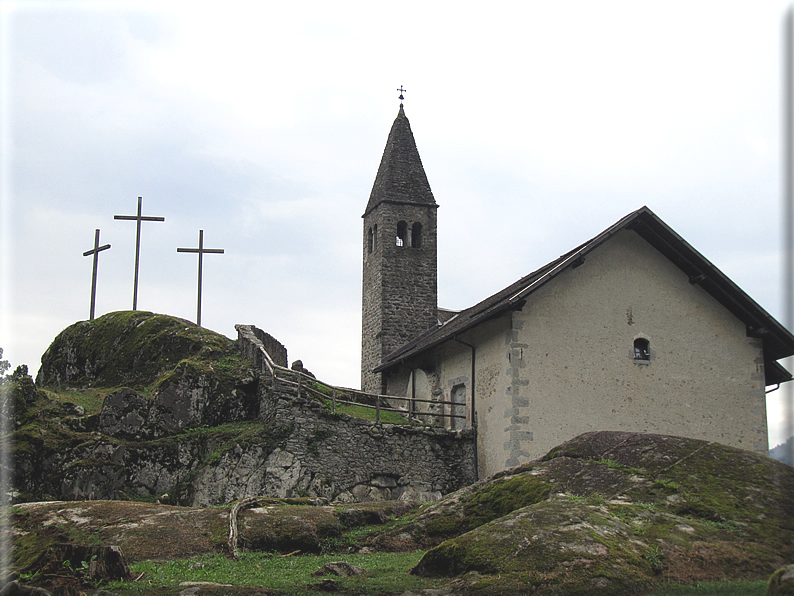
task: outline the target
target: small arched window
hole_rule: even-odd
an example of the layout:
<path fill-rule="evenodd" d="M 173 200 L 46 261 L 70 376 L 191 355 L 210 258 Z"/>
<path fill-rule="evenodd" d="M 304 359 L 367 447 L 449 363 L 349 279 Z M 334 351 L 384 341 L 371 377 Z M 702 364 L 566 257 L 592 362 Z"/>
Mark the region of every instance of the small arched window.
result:
<path fill-rule="evenodd" d="M 377 250 L 378 246 L 378 227 L 376 223 L 373 227 L 373 250 Z"/>
<path fill-rule="evenodd" d="M 368 254 L 373 252 L 374 242 L 374 238 L 373 229 L 369 228 L 367 235 L 367 250 Z"/>
<path fill-rule="evenodd" d="M 419 221 L 412 224 L 411 237 L 411 246 L 415 248 L 421 247 L 422 237 L 421 239 L 422 225 Z"/>
<path fill-rule="evenodd" d="M 650 353 L 649 340 L 641 337 L 634 340 L 634 360 L 639 361 L 650 361 Z"/>
<path fill-rule="evenodd" d="M 401 247 L 406 245 L 407 237 L 407 231 L 408 227 L 406 221 L 398 221 L 397 227 L 396 246 Z"/>

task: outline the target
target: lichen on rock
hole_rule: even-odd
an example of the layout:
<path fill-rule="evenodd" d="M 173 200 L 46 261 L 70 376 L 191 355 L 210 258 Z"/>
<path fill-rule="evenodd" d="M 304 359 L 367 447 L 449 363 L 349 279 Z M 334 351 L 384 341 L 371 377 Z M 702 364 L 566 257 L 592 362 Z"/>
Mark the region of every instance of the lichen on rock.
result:
<path fill-rule="evenodd" d="M 479 579 L 467 586 L 467 593 L 506 593 L 527 590 L 534 594 L 638 593 L 663 578 L 673 582 L 712 581 L 724 578 L 765 578 L 784 562 L 794 559 L 794 501 L 794 469 L 758 454 L 708 442 L 670 436 L 614 432 L 586 433 L 552 450 L 545 458 L 526 464 L 450 495 L 395 531 L 409 532 L 416 539 L 432 540 L 434 525 L 442 526 L 447 539 L 428 551 L 412 573 L 425 576 L 452 577 L 477 571 Z M 548 497 L 470 529 L 482 509 L 470 506 L 507 483 L 542 482 L 548 487 Z"/>

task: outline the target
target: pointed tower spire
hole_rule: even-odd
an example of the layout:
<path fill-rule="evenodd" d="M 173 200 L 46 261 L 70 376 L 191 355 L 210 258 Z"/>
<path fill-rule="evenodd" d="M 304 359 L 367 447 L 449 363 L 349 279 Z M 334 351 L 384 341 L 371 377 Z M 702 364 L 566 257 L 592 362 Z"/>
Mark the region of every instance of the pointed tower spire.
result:
<path fill-rule="evenodd" d="M 402 104 L 400 104 L 399 112 L 392 126 L 364 215 L 366 215 L 382 202 L 389 202 L 401 204 L 435 205 L 436 203 L 420 158 L 408 119 L 405 115 Z"/>

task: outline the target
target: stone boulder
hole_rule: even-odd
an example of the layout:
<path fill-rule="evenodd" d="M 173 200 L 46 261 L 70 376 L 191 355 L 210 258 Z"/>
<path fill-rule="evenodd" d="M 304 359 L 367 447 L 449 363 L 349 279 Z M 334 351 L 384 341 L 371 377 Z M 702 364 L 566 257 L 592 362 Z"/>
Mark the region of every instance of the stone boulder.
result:
<path fill-rule="evenodd" d="M 769 581 L 767 589 L 766 596 L 794 596 L 794 564 L 790 564 L 775 571 Z"/>
<path fill-rule="evenodd" d="M 154 437 L 160 437 L 204 425 L 209 426 L 258 418 L 260 402 L 257 379 L 244 365 L 242 370 L 226 371 L 211 363 L 184 360 L 171 372 L 159 379 L 147 418 L 146 425 Z"/>
<path fill-rule="evenodd" d="M 154 383 L 162 374 L 172 370 L 182 359 L 216 360 L 224 355 L 237 354 L 235 343 L 222 335 L 200 327 L 184 319 L 141 311 L 122 311 L 107 314 L 94 320 L 75 323 L 60 333 L 53 341 L 43 356 L 36 383 L 39 387 L 58 386 L 85 387 L 142 387 Z"/>
<path fill-rule="evenodd" d="M 414 543 L 432 547 L 412 572 L 424 576 L 459 576 L 480 578 L 466 586 L 466 593 L 529 591 L 534 594 L 579 593 L 629 594 L 643 591 L 663 577 L 672 582 L 713 581 L 724 578 L 761 579 L 794 557 L 794 469 L 766 457 L 718 444 L 679 437 L 619 432 L 586 433 L 551 451 L 547 456 L 451 494 L 426 510 L 412 523 L 399 530 Z"/>

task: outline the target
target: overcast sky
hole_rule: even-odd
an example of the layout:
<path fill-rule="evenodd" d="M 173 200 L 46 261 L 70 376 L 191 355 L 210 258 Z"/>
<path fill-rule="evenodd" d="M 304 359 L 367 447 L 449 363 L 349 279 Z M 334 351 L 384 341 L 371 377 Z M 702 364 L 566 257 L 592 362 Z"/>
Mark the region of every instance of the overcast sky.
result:
<path fill-rule="evenodd" d="M 95 228 L 112 248 L 100 254 L 96 315 L 131 308 L 136 225 L 112 217 L 133 214 L 142 195 L 144 215 L 165 217 L 165 223 L 143 223 L 138 308 L 196 320 L 196 256 L 175 249 L 196 246 L 202 228 L 206 247 L 225 249 L 225 254 L 204 257 L 203 326 L 235 338 L 234 323 L 254 324 L 272 334 L 322 380 L 347 386 L 359 386 L 361 275 L 361 218 L 399 102 L 396 88 L 406 86 L 405 107 L 439 210 L 439 305 L 463 309 L 600 232 L 630 211 L 646 204 L 777 318 L 782 317 L 780 167 L 781 31 L 786 2 L 494 2 L 344 2 L 1 2 L 2 201 L 0 209 L 0 343 L 13 366 L 26 362 L 34 375 L 49 343 L 63 328 L 89 316 L 92 248 Z M 769 401 L 770 445 L 783 441 L 779 391 Z"/>

